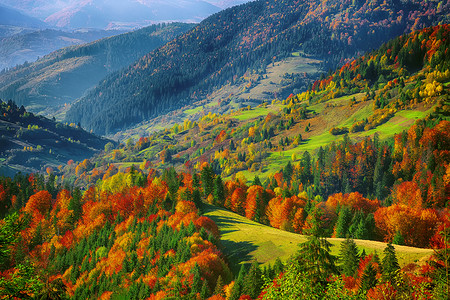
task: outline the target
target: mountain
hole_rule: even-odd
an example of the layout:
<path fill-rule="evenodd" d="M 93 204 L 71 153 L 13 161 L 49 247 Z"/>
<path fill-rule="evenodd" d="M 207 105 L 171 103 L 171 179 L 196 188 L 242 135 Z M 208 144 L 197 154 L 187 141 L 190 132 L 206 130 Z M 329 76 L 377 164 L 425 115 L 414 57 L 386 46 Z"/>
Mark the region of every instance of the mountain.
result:
<path fill-rule="evenodd" d="M 198 22 L 212 14 L 217 12 L 221 9 L 205 1 L 197 0 L 171 0 L 167 1 L 155 0 L 79 0 L 71 1 L 67 0 L 59 1 L 17 1 L 1 0 L 0 2 L 33 14 L 52 26 L 71 29 L 78 28 L 117 29 L 132 29 L 162 22 Z"/>
<path fill-rule="evenodd" d="M 448 247 L 450 172 L 450 54 L 450 25 L 444 24 L 406 34 L 383 44 L 378 49 L 346 62 L 314 82 L 306 91 L 254 107 L 244 107 L 222 115 L 207 113 L 193 123 L 190 119 L 135 141 L 131 139 L 116 146 L 108 143 L 98 155 L 78 162 L 71 160 L 43 173 L 0 178 L 0 267 L 2 271 L 0 294 L 15 298 L 84 299 L 298 299 L 390 299 L 407 298 L 414 295 L 424 299 L 448 299 Z M 1 104 L 0 118 L 8 121 L 8 132 L 21 125 L 22 130 L 10 133 L 18 138 L 26 134 L 44 139 L 48 131 L 28 132 L 40 129 L 33 116 L 9 102 Z M 34 151 L 27 144 L 23 151 Z"/>
<path fill-rule="evenodd" d="M 0 175 L 13 175 L 20 171 L 26 173 L 44 171 L 46 167 L 56 168 L 60 165 L 65 164 L 71 159 L 82 160 L 91 156 L 95 153 L 104 149 L 105 144 L 111 141 L 91 134 L 76 126 L 68 126 L 40 116 L 27 112 L 23 106 L 19 107 L 12 101 L 5 102 L 0 101 Z"/>
<path fill-rule="evenodd" d="M 108 74 L 128 65 L 149 52 L 193 27 L 193 25 L 177 23 L 166 25 L 154 25 L 149 27 L 82 45 L 69 47 L 56 51 L 43 57 L 35 62 L 22 65 L 0 74 L 0 97 L 7 99 L 13 99 L 19 105 L 24 105 L 34 112 L 40 112 L 48 108 L 53 109 L 59 106 L 70 103 L 75 99 L 82 96 L 86 90 L 93 87 Z M 70 34 L 53 31 L 35 32 L 33 38 L 38 44 L 41 36 L 49 37 L 53 35 L 52 40 L 56 40 L 54 35 L 61 34 L 64 41 L 69 42 Z M 92 37 L 105 31 L 89 33 L 73 33 L 71 37 Z"/>
<path fill-rule="evenodd" d="M 215 6 L 219 7 L 223 9 L 238 5 L 246 3 L 250 1 L 251 0 L 205 0 L 205 2 L 207 2 Z"/>
<path fill-rule="evenodd" d="M 65 31 L 49 29 L 43 30 L 29 30 L 5 37 L 1 40 L 0 47 L 0 70 L 7 69 L 20 65 L 26 62 L 34 62 L 39 58 L 59 49 L 70 46 L 88 43 L 103 38 L 122 33 L 121 31 L 109 30 L 89 30 Z"/>
<path fill-rule="evenodd" d="M 206 19 L 194 29 L 142 58 L 133 65 L 109 77 L 71 107 L 66 116 L 67 120 L 79 122 L 85 127 L 101 134 L 112 133 L 202 99 L 225 86 L 245 80 L 244 74 L 256 74 L 255 82 L 248 82 L 249 86 L 265 78 L 267 67 L 286 58 L 304 53 L 322 60 L 322 70 L 332 67 L 355 55 L 377 47 L 389 39 L 422 26 L 436 24 L 449 18 L 446 5 L 440 6 L 435 2 L 421 3 L 415 0 L 403 2 L 397 1 L 387 1 L 377 6 L 375 1 L 320 1 L 296 2 L 272 0 L 268 1 L 260 0 L 227 9 Z"/>
<path fill-rule="evenodd" d="M 44 28 L 49 27 L 45 23 L 37 19 L 24 14 L 14 9 L 6 7 L 7 6 L 0 5 L 0 26 L 8 25 L 6 26 L 12 26 L 30 28 Z"/>

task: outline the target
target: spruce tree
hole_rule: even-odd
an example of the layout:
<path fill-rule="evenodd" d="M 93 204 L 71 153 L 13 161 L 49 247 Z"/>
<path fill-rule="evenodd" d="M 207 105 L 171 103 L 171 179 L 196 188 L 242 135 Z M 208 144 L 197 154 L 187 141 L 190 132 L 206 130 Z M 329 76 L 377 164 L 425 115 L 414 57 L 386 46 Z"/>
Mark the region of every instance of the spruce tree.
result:
<path fill-rule="evenodd" d="M 196 263 L 194 267 L 191 271 L 191 272 L 194 276 L 193 277 L 193 281 L 191 287 L 191 292 L 194 294 L 200 293 L 201 291 L 202 286 L 202 282 L 200 270 L 199 265 Z"/>
<path fill-rule="evenodd" d="M 232 288 L 231 291 L 230 295 L 229 300 L 238 300 L 240 297 L 242 293 L 244 278 L 245 278 L 246 270 L 245 265 L 242 264 L 237 278 L 236 279 Z"/>
<path fill-rule="evenodd" d="M 223 182 L 220 175 L 217 175 L 214 181 L 214 204 L 219 206 L 223 206 L 225 199 L 225 192 Z"/>
<path fill-rule="evenodd" d="M 347 237 L 346 236 L 348 232 L 352 217 L 350 208 L 347 206 L 345 206 L 341 208 L 336 225 L 336 237 L 341 238 Z"/>
<path fill-rule="evenodd" d="M 264 282 L 262 278 L 262 273 L 257 262 L 255 261 L 254 261 L 251 266 L 247 274 L 244 279 L 243 290 L 243 294 L 247 295 L 254 299 L 257 298 L 261 291 Z"/>
<path fill-rule="evenodd" d="M 206 279 L 204 282 L 203 280 L 203 283 L 200 294 L 201 299 L 207 299 L 210 295 L 210 290 L 208 286 Z"/>
<path fill-rule="evenodd" d="M 341 243 L 341 247 L 339 255 L 340 268 L 341 268 L 343 274 L 347 276 L 354 276 L 358 268 L 360 258 L 358 254 L 358 250 L 356 244 L 353 239 L 348 238 Z"/>
<path fill-rule="evenodd" d="M 336 259 L 330 252 L 331 243 L 324 238 L 315 236 L 309 236 L 307 241 L 301 244 L 296 256 L 302 271 L 306 273 L 313 283 L 318 283 L 325 284 L 328 277 L 338 273 L 335 263 Z"/>
<path fill-rule="evenodd" d="M 394 246 L 390 243 L 389 242 L 383 252 L 384 254 L 382 261 L 383 279 L 386 281 L 392 281 L 395 277 L 396 272 L 400 269 L 400 267 L 397 259 L 395 250 Z"/>
<path fill-rule="evenodd" d="M 372 288 L 376 286 L 377 282 L 376 275 L 378 274 L 370 261 L 369 263 L 366 267 L 361 277 L 361 284 L 360 288 L 362 292 L 365 292 Z"/>
<path fill-rule="evenodd" d="M 219 275 L 217 279 L 215 288 L 214 293 L 214 295 L 219 295 L 223 297 L 224 295 L 224 289 L 223 291 L 224 283 L 221 275 Z"/>

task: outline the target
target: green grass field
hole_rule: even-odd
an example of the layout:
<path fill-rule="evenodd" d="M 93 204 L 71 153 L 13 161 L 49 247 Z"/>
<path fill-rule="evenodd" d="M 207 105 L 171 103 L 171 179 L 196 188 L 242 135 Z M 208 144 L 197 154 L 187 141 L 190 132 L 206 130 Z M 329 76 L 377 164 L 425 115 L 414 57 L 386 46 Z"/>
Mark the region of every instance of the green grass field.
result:
<path fill-rule="evenodd" d="M 240 265 L 252 262 L 254 260 L 258 261 L 261 265 L 273 264 L 278 256 L 282 261 L 286 261 L 289 257 L 297 252 L 299 243 L 303 243 L 307 240 L 306 236 L 280 230 L 251 221 L 239 215 L 224 209 L 205 204 L 204 215 L 215 221 L 219 228 L 221 233 L 221 241 L 222 249 L 231 264 L 231 268 L 234 273 L 238 272 Z M 401 266 L 416 262 L 424 262 L 434 251 L 430 249 L 425 249 L 402 246 L 395 245 L 399 262 Z M 386 245 L 385 243 L 365 240 L 355 240 L 360 250 L 364 249 L 367 254 L 375 252 L 375 250 L 382 259 L 382 253 Z M 338 255 L 341 243 L 344 239 L 330 238 L 329 240 L 333 245 L 331 249 L 332 254 Z"/>
<path fill-rule="evenodd" d="M 233 117 L 238 120 L 243 121 L 252 119 L 263 116 L 267 116 L 268 113 L 273 112 L 275 113 L 279 111 L 279 109 L 284 106 L 280 104 L 276 105 L 270 105 L 266 108 L 262 107 L 251 108 L 250 110 L 241 111 L 236 113 Z"/>

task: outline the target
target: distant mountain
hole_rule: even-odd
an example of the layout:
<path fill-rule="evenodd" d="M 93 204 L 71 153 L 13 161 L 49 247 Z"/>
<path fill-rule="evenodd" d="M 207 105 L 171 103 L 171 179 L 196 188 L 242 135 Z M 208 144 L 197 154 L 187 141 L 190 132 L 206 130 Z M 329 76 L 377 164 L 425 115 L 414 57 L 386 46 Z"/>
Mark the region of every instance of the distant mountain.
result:
<path fill-rule="evenodd" d="M 12 101 L 6 102 L 0 101 L 0 175 L 11 175 L 19 171 L 28 173 L 45 170 L 45 167 L 49 166 L 55 168 L 59 165 L 66 164 L 68 160 L 72 159 L 77 160 L 82 160 L 91 156 L 95 153 L 103 149 L 106 143 L 110 141 L 91 134 L 74 125 L 68 126 L 40 116 L 36 116 L 26 111 L 24 107 L 18 107 Z"/>
<path fill-rule="evenodd" d="M 0 25 L 14 26 L 18 27 L 33 28 L 44 28 L 49 27 L 45 23 L 37 19 L 24 14 L 14 9 L 10 8 L 0 5 Z"/>
<path fill-rule="evenodd" d="M 0 96 L 4 99 L 13 99 L 19 105 L 24 105 L 34 112 L 41 112 L 47 108 L 70 103 L 77 98 L 81 97 L 86 90 L 93 87 L 108 74 L 127 66 L 139 58 L 191 28 L 193 24 L 174 23 L 167 25 L 155 25 L 132 32 L 96 41 L 85 45 L 68 47 L 54 52 L 40 59 L 34 63 L 22 65 L 0 74 Z"/>
<path fill-rule="evenodd" d="M 21 30 L 16 34 L 2 38 L 0 45 L 0 70 L 7 68 L 11 68 L 26 62 L 33 62 L 39 58 L 64 47 L 88 43 L 99 39 L 122 33 L 122 31 L 110 30 L 91 30 L 65 31 L 49 29 L 33 31 L 29 29 L 25 31 Z"/>
<path fill-rule="evenodd" d="M 79 122 L 85 127 L 101 134 L 114 132 L 205 98 L 206 95 L 218 90 L 225 85 L 237 83 L 248 70 L 263 77 L 267 66 L 292 55 L 293 52 L 309 54 L 324 60 L 323 69 L 331 68 L 351 57 L 380 46 L 384 42 L 394 37 L 422 27 L 448 21 L 449 4 L 441 5 L 436 2 L 402 1 L 342 1 L 338 0 L 298 2 L 275 0 L 261 0 L 227 9 L 206 19 L 193 30 L 181 36 L 142 58 L 132 66 L 105 79 L 101 84 L 72 106 L 66 115 L 67 120 Z"/>
<path fill-rule="evenodd" d="M 88 1 L 79 1 L 68 7 L 49 16 L 44 22 L 58 27 L 71 28 L 84 28 L 88 27 L 101 28 L 114 28 L 133 27 L 151 24 L 155 22 L 168 21 L 198 22 L 221 9 L 205 2 L 196 0 L 174 1 L 166 1 L 144 0 L 140 1 L 130 0 L 125 1 L 121 0 L 114 1 L 108 0 L 90 0 Z"/>
<path fill-rule="evenodd" d="M 51 1 L 47 0 L 33 1 L 22 1 L 0 0 L 0 2 L 20 10 L 28 12 L 32 15 L 44 20 L 47 24 L 61 28 L 93 28 L 104 29 L 108 28 L 121 29 L 131 29 L 150 25 L 155 23 L 164 22 L 199 22 L 214 13 L 218 12 L 221 8 L 201 0 L 168 0 L 164 1 L 160 0 L 71 0 Z"/>
<path fill-rule="evenodd" d="M 204 0 L 207 2 L 223 9 L 238 5 L 246 3 L 252 1 L 250 0 Z"/>

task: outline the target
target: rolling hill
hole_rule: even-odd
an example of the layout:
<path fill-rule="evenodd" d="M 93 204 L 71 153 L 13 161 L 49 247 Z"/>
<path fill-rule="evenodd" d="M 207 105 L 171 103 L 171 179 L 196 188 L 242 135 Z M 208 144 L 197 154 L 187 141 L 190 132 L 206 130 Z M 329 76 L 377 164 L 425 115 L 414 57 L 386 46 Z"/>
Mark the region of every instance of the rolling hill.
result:
<path fill-rule="evenodd" d="M 90 157 L 99 151 L 103 150 L 105 144 L 111 141 L 91 134 L 76 126 L 68 126 L 40 116 L 27 112 L 23 106 L 19 107 L 15 105 L 12 101 L 6 102 L 0 101 L 0 175 L 5 176 L 13 176 L 16 172 L 31 173 L 45 171 L 46 166 L 55 169 L 60 165 L 66 164 L 70 159 L 82 160 Z"/>
<path fill-rule="evenodd" d="M 24 64 L 25 62 L 30 63 L 34 62 L 39 58 L 44 56 L 52 52 L 65 47 L 89 43 L 99 39 L 123 33 L 122 31 L 108 30 L 89 30 L 67 31 L 48 29 L 43 30 L 21 29 L 15 27 L 14 34 L 10 34 L 2 38 L 0 45 L 0 70 L 9 69 Z"/>
<path fill-rule="evenodd" d="M 177 23 L 166 25 L 155 25 L 135 31 L 77 46 L 68 47 L 54 52 L 41 58 L 35 62 L 22 65 L 0 74 L 0 96 L 4 99 L 13 99 L 19 105 L 24 105 L 33 112 L 42 112 L 48 109 L 47 113 L 55 111 L 65 104 L 69 104 L 77 98 L 82 96 L 86 90 L 93 87 L 107 75 L 128 65 L 147 53 L 193 27 L 193 25 Z M 96 37 L 96 32 L 66 34 L 56 31 L 45 31 L 31 34 L 26 40 L 32 39 L 40 43 L 42 36 L 47 37 L 52 36 L 51 40 L 59 39 L 59 35 L 64 42 L 70 42 L 78 37 Z M 11 43 L 17 42 L 21 38 L 14 38 Z M 2 44 L 2 48 L 7 46 Z"/>
<path fill-rule="evenodd" d="M 438 7 L 436 2 L 428 2 L 423 5 L 417 1 L 388 1 L 379 6 L 373 1 L 328 1 L 294 2 L 261 0 L 245 4 L 225 10 L 208 18 L 191 31 L 179 37 L 141 59 L 130 67 L 109 77 L 71 107 L 66 116 L 68 121 L 80 122 L 85 127 L 101 134 L 113 133 L 138 123 L 158 116 L 205 98 L 222 87 L 240 82 L 245 74 L 255 74 L 255 78 L 249 85 L 264 79 L 267 67 L 290 56 L 294 53 L 312 55 L 323 62 L 319 63 L 323 70 L 334 66 L 357 54 L 378 47 L 381 43 L 401 34 L 423 26 L 427 26 L 447 20 L 446 7 Z"/>
<path fill-rule="evenodd" d="M 33 28 L 40 29 L 48 27 L 48 25 L 38 19 L 32 17 L 24 14 L 14 9 L 5 6 L 0 4 L 0 25 L 5 26 L 3 25 L 29 28 Z"/>

